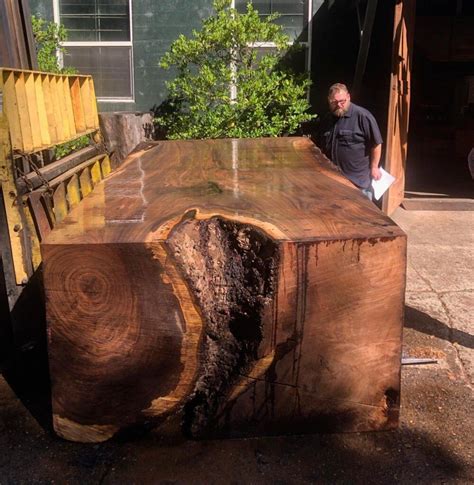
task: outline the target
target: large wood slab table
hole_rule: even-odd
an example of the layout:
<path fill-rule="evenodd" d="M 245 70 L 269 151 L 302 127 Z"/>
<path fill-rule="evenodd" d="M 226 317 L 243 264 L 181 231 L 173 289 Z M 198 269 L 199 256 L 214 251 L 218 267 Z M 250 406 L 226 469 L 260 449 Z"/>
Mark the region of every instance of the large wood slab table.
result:
<path fill-rule="evenodd" d="M 239 140 L 163 141 L 132 155 L 59 223 L 42 245 L 54 427 L 58 435 L 73 441 L 100 442 L 134 426 L 166 426 L 192 437 L 239 436 L 328 431 L 360 431 L 390 429 L 398 425 L 401 350 L 406 260 L 406 236 L 397 226 L 336 171 L 310 139 L 294 138 Z"/>

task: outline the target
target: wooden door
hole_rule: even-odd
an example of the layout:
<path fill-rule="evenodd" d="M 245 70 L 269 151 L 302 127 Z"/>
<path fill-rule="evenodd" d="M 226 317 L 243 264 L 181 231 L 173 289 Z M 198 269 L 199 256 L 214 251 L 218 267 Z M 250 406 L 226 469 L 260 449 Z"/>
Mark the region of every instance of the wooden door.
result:
<path fill-rule="evenodd" d="M 415 17 L 415 10 L 416 0 L 397 0 L 395 4 L 391 77 L 386 142 L 385 169 L 397 179 L 384 196 L 382 206 L 383 210 L 389 215 L 400 205 L 404 198 L 405 176 L 405 169 L 407 153 L 407 142 L 409 118 L 411 63 Z"/>

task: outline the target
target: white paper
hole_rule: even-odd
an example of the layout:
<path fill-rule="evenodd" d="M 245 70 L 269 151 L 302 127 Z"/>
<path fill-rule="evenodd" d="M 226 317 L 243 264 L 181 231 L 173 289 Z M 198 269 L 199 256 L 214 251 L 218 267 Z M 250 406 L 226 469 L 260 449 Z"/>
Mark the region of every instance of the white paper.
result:
<path fill-rule="evenodd" d="M 382 168 L 379 169 L 382 175 L 379 180 L 372 179 L 372 186 L 374 193 L 375 200 L 379 200 L 386 191 L 392 184 L 396 180 L 393 176 Z"/>

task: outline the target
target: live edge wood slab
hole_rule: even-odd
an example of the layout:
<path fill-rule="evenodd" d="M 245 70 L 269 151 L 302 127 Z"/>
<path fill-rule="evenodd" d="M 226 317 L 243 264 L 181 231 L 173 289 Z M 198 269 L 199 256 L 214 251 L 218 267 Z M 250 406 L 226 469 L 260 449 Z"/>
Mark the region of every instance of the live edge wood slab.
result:
<path fill-rule="evenodd" d="M 126 428 L 154 423 L 193 437 L 232 436 L 329 431 L 359 431 L 389 429 L 397 426 L 399 411 L 401 345 L 406 261 L 406 235 L 329 164 L 317 147 L 304 137 L 246 140 L 166 141 L 132 155 L 119 169 L 99 185 L 51 233 L 42 245 L 48 329 L 54 429 L 65 439 L 86 442 L 104 441 Z"/>

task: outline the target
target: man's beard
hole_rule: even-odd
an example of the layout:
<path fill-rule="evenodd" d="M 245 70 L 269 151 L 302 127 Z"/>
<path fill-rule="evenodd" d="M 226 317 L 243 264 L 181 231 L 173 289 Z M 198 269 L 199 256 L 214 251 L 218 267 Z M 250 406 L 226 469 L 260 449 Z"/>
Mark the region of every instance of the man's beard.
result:
<path fill-rule="evenodd" d="M 344 105 L 344 108 L 335 108 L 332 112 L 334 116 L 339 117 L 339 118 L 344 116 L 347 113 L 350 106 L 350 103 L 347 103 L 345 107 Z"/>

